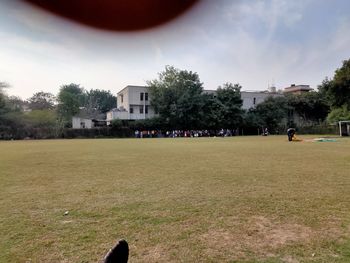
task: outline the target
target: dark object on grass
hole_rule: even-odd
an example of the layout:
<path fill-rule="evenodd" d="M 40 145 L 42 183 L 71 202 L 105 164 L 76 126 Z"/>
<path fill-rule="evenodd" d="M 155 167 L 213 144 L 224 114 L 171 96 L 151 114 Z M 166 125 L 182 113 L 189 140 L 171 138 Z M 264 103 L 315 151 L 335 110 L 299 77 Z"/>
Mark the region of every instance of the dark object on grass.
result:
<path fill-rule="evenodd" d="M 124 240 L 119 240 L 119 242 L 109 251 L 105 257 L 103 262 L 106 263 L 128 263 L 129 249 L 128 243 Z"/>
<path fill-rule="evenodd" d="M 290 128 L 287 130 L 288 140 L 291 141 L 293 140 L 293 135 L 294 137 L 296 130 L 294 128 Z"/>

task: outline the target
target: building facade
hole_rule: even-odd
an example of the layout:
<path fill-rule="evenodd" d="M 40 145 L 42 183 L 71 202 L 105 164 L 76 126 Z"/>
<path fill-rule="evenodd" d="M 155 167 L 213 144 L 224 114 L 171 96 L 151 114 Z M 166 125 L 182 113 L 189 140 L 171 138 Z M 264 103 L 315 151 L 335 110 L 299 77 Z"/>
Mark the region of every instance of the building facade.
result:
<path fill-rule="evenodd" d="M 112 110 L 107 113 L 106 119 L 108 125 L 113 119 L 130 120 L 139 120 L 151 118 L 156 116 L 155 112 L 150 103 L 150 99 L 149 88 L 145 86 L 135 86 L 129 85 L 117 93 L 117 102 L 118 108 Z"/>
<path fill-rule="evenodd" d="M 243 101 L 242 109 L 247 110 L 251 108 L 255 108 L 256 106 L 257 105 L 263 102 L 269 97 L 278 97 L 283 96 L 281 93 L 265 91 L 241 91 L 241 98 Z"/>
<path fill-rule="evenodd" d="M 130 120 L 138 120 L 150 118 L 157 116 L 150 102 L 150 97 L 149 88 L 146 86 L 137 86 L 129 85 L 117 93 L 117 103 L 118 107 L 108 112 L 106 118 L 108 126 L 113 119 Z M 284 96 L 281 94 L 276 92 L 260 91 L 241 91 L 241 97 L 243 101 L 243 105 L 242 108 L 247 110 L 248 109 L 253 108 L 257 105 L 262 102 L 267 98 L 271 96 L 275 97 L 278 96 Z M 217 90 L 204 90 L 203 92 L 210 94 L 215 94 Z"/>
<path fill-rule="evenodd" d="M 151 105 L 149 87 L 145 86 L 139 86 L 129 85 L 117 93 L 117 103 L 118 107 L 107 112 L 105 116 L 98 114 L 88 114 L 82 110 L 80 113 L 72 118 L 72 128 L 86 128 L 101 127 L 106 125 L 110 125 L 112 121 L 116 119 L 125 120 L 141 120 L 155 117 L 157 115 Z M 241 91 L 241 98 L 243 102 L 242 107 L 245 111 L 255 107 L 270 97 L 277 97 L 284 96 L 285 93 L 298 94 L 308 92 L 313 89 L 308 85 L 294 85 L 294 84 L 286 88 L 281 92 L 276 92 L 276 88 L 272 88 L 268 91 Z M 212 94 L 215 96 L 217 90 L 203 90 L 203 93 Z M 294 118 L 298 119 L 297 115 L 293 114 Z"/>
<path fill-rule="evenodd" d="M 279 97 L 284 95 L 275 91 L 241 91 L 241 98 L 243 102 L 241 107 L 245 110 L 252 108 L 266 100 L 269 97 Z M 203 90 L 204 93 L 209 94 L 216 94 L 216 90 Z"/>
<path fill-rule="evenodd" d="M 74 116 L 72 118 L 72 128 L 75 129 L 89 129 L 98 127 L 102 127 L 106 126 L 105 114 L 99 112 L 95 110 L 89 110 L 85 108 L 80 108 L 79 112 Z"/>
<path fill-rule="evenodd" d="M 75 129 L 88 129 L 100 127 L 105 127 L 106 125 L 106 121 L 103 119 L 98 119 L 83 117 L 74 116 L 73 118 L 72 116 L 72 128 Z"/>
<path fill-rule="evenodd" d="M 78 117 L 74 116 L 73 118 L 72 116 L 72 128 L 75 129 L 90 129 L 94 127 L 92 120 L 92 119 Z"/>
<path fill-rule="evenodd" d="M 106 113 L 106 120 L 108 126 L 113 119 L 127 120 L 139 120 L 151 118 L 156 116 L 155 112 L 151 105 L 150 98 L 149 88 L 146 86 L 139 86 L 129 85 L 117 93 L 117 102 L 118 108 L 113 109 Z M 241 97 L 243 101 L 242 108 L 246 110 L 253 108 L 264 101 L 269 97 L 278 97 L 283 96 L 283 94 L 275 91 L 241 91 Z M 210 94 L 215 94 L 217 90 L 205 90 L 202 92 Z"/>

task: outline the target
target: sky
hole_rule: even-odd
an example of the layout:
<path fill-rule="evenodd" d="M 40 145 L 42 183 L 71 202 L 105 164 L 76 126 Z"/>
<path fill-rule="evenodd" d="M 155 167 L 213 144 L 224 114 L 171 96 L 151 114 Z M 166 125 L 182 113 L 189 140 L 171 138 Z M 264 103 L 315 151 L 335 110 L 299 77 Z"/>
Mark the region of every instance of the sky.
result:
<path fill-rule="evenodd" d="M 0 0 L 0 82 L 8 82 L 11 86 L 6 93 L 26 99 L 36 92 L 43 91 L 57 94 L 61 85 L 72 83 L 76 83 L 88 90 L 93 89 L 109 90 L 114 94 L 128 85 L 146 85 L 146 81 L 157 78 L 159 72 L 163 71 L 166 65 L 172 65 L 179 69 L 190 70 L 198 73 L 205 89 L 215 89 L 226 82 L 239 83 L 243 90 L 266 90 L 269 85 L 275 85 L 279 90 L 293 84 L 307 84 L 316 89 L 325 77 L 333 77 L 335 69 L 341 66 L 343 60 L 350 58 L 350 0 L 214 0 L 204 0 L 180 18 L 165 25 L 149 30 L 130 33 L 121 33 L 101 31 L 67 21 L 14 0 Z"/>

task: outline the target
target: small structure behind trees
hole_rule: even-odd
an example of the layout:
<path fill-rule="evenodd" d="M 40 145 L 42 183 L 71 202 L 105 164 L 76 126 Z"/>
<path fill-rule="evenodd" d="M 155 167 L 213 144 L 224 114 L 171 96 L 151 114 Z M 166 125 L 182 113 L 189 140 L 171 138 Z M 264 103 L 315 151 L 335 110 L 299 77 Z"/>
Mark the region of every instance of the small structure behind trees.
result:
<path fill-rule="evenodd" d="M 339 121 L 339 135 L 342 136 L 350 136 L 350 119 L 346 121 Z"/>

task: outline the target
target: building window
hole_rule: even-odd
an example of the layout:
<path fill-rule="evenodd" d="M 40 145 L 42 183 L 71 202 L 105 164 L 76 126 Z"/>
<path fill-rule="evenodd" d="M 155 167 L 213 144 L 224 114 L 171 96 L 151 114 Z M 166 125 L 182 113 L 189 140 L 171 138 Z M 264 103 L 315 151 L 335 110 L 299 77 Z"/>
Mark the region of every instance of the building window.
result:
<path fill-rule="evenodd" d="M 146 105 L 145 108 L 145 114 L 148 114 L 148 105 Z"/>
<path fill-rule="evenodd" d="M 143 101 L 144 95 L 144 93 L 140 93 L 140 101 Z"/>
<path fill-rule="evenodd" d="M 121 99 L 121 103 L 123 103 L 123 95 L 124 94 L 120 95 Z"/>
<path fill-rule="evenodd" d="M 85 129 L 86 128 L 85 123 L 86 122 L 81 122 L 80 124 L 81 128 Z"/>
<path fill-rule="evenodd" d="M 133 112 L 133 107 L 130 107 L 130 113 L 133 114 L 134 110 Z"/>
<path fill-rule="evenodd" d="M 254 106 L 256 103 L 256 98 L 254 96 L 253 101 Z"/>
<path fill-rule="evenodd" d="M 148 93 L 145 93 L 145 101 L 148 101 Z"/>
<path fill-rule="evenodd" d="M 139 110 L 140 114 L 143 114 L 143 106 L 140 106 Z"/>

